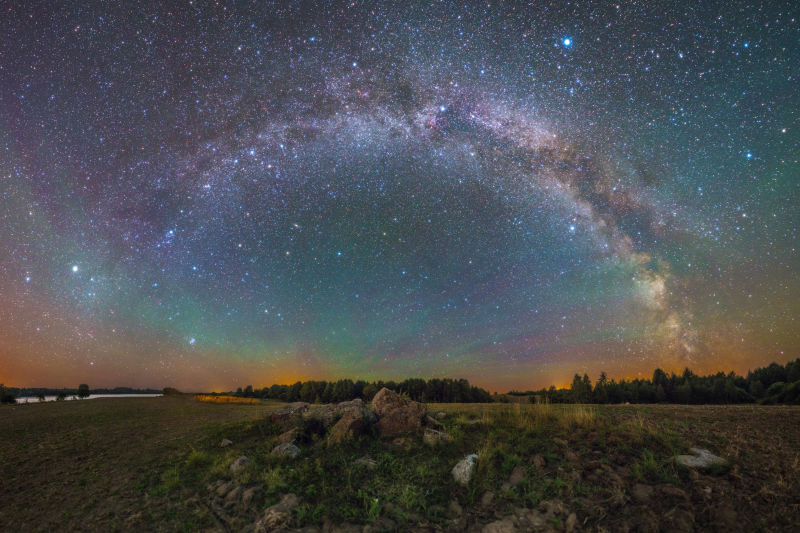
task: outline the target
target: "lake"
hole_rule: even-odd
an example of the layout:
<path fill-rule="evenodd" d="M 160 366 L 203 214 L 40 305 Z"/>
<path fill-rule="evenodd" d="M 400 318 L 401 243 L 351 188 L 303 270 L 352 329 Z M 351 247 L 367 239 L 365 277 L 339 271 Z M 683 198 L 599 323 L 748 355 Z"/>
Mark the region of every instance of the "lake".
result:
<path fill-rule="evenodd" d="M 118 398 L 149 398 L 162 396 L 162 394 L 91 394 L 87 399 Z M 38 403 L 41 401 L 36 397 L 17 397 L 17 403 Z M 52 395 L 45 396 L 45 401 L 55 401 L 58 396 Z M 70 400 L 79 399 L 75 396 L 68 395 L 64 400 Z"/>

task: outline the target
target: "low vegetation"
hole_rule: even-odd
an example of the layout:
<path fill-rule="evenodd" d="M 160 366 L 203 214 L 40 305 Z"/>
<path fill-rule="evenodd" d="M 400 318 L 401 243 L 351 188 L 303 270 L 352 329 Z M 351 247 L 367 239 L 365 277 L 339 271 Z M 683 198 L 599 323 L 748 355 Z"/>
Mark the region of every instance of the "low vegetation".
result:
<path fill-rule="evenodd" d="M 303 421 L 294 439 L 300 453 L 294 458 L 271 453 L 286 430 L 268 420 L 283 403 L 206 403 L 182 394 L 159 398 L 106 400 L 2 406 L 0 430 L 10 445 L 0 448 L 0 473 L 7 489 L 0 505 L 0 522 L 12 529 L 43 531 L 76 529 L 114 531 L 154 530 L 161 531 L 232 530 L 251 528 L 267 509 L 293 494 L 298 498 L 289 515 L 289 527 L 354 524 L 376 531 L 395 531 L 415 528 L 455 530 L 478 527 L 530 511 L 548 517 L 548 529 L 563 531 L 571 514 L 573 530 L 658 530 L 662 523 L 682 524 L 691 530 L 789 530 L 800 526 L 800 458 L 795 444 L 800 436 L 798 407 L 742 406 L 598 406 L 571 404 L 428 404 L 427 411 L 438 419 L 450 440 L 427 446 L 419 434 L 397 439 L 378 437 L 373 429 L 334 446 L 326 442 L 325 429 L 312 421 Z M 706 448 L 728 460 L 725 466 L 699 473 L 677 465 L 673 458 L 692 446 Z M 478 457 L 474 477 L 464 487 L 454 481 L 451 471 L 456 463 L 474 452 Z M 242 455 L 249 458 L 235 474 L 230 467 Z M 235 494 L 229 503 L 216 493 Z"/>

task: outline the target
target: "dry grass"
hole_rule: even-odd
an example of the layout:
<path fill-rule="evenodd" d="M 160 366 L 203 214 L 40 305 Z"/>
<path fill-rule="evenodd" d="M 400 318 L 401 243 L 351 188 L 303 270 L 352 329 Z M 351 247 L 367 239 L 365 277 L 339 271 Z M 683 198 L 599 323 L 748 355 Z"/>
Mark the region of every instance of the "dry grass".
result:
<path fill-rule="evenodd" d="M 215 403 L 222 403 L 226 404 L 230 403 L 239 404 L 256 404 L 260 403 L 260 400 L 253 398 L 247 398 L 225 395 L 196 395 L 195 399 L 202 402 Z"/>

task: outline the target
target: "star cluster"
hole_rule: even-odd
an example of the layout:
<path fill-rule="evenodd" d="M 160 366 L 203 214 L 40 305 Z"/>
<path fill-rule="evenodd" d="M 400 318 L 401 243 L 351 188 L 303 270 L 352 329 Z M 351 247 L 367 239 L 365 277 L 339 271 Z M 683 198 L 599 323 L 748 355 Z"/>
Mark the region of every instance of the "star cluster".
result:
<path fill-rule="evenodd" d="M 791 3 L 726 3 L 692 6 L 681 2 L 573 4 L 307 2 L 125 5 L 14 2 L 3 8 L 0 43 L 0 381 L 16 385 L 62 385 L 80 380 L 96 384 L 224 389 L 316 378 L 464 377 L 493 390 L 563 384 L 574 372 L 629 377 L 655 369 L 737 370 L 796 357 L 800 346 L 797 239 L 799 216 L 800 11 Z"/>

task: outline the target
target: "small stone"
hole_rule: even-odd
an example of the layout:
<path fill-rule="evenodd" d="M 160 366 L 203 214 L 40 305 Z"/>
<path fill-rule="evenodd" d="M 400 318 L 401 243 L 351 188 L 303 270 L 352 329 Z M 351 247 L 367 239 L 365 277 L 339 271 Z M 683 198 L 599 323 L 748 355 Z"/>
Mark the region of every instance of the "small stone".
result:
<path fill-rule="evenodd" d="M 230 491 L 234 484 L 232 483 L 222 483 L 217 487 L 216 492 L 217 496 L 222 497 L 223 497 Z"/>
<path fill-rule="evenodd" d="M 241 456 L 234 461 L 230 466 L 230 471 L 235 474 L 246 468 L 250 464 L 250 459 L 245 456 Z"/>
<path fill-rule="evenodd" d="M 645 504 L 649 502 L 654 492 L 652 487 L 647 485 L 636 483 L 631 491 L 632 498 L 639 503 Z"/>
<path fill-rule="evenodd" d="M 234 488 L 226 495 L 224 500 L 226 505 L 232 505 L 236 503 L 239 499 L 242 492 L 242 487 L 238 486 Z"/>
<path fill-rule="evenodd" d="M 219 444 L 219 447 L 223 448 L 231 446 L 233 443 L 230 439 L 224 438 L 224 440 L 223 438 Z"/>
<path fill-rule="evenodd" d="M 452 437 L 444 431 L 434 430 L 435 429 L 426 428 L 423 437 L 423 441 L 430 446 L 434 446 L 441 443 L 446 443 L 452 441 Z"/>
<path fill-rule="evenodd" d="M 448 508 L 448 516 L 451 518 L 458 518 L 462 516 L 463 510 L 461 506 L 456 499 L 450 501 Z"/>
<path fill-rule="evenodd" d="M 573 512 L 566 519 L 564 527 L 565 533 L 573 533 L 577 524 L 577 515 Z"/>
<path fill-rule="evenodd" d="M 544 458 L 541 454 L 535 454 L 531 459 L 531 463 L 538 468 L 543 468 L 546 464 L 546 462 Z"/>
<path fill-rule="evenodd" d="M 476 468 L 478 458 L 477 454 L 471 454 L 455 465 L 451 472 L 455 481 L 460 484 L 467 485 L 471 480 Z"/>
<path fill-rule="evenodd" d="M 480 504 L 483 507 L 489 507 L 491 504 L 494 498 L 494 493 L 490 491 L 485 491 L 481 497 Z"/>
<path fill-rule="evenodd" d="M 366 468 L 369 470 L 374 470 L 377 466 L 377 461 L 371 458 L 367 457 L 361 457 L 355 461 L 355 464 Z"/>
<path fill-rule="evenodd" d="M 723 458 L 715 455 L 706 449 L 690 448 L 690 455 L 678 455 L 675 460 L 679 464 L 691 468 L 699 468 L 701 469 L 710 468 L 717 465 L 723 465 L 727 463 Z"/>
<path fill-rule="evenodd" d="M 510 517 L 506 517 L 506 518 L 487 524 L 481 529 L 481 533 L 515 533 L 520 530 L 514 525 L 513 519 Z"/>
<path fill-rule="evenodd" d="M 245 507 L 249 507 L 253 503 L 261 496 L 262 491 L 260 487 L 251 487 L 243 491 L 242 496 L 242 502 Z"/>
<path fill-rule="evenodd" d="M 526 476 L 526 471 L 524 467 L 520 465 L 515 467 L 512 471 L 510 476 L 508 482 L 512 487 L 518 485 L 523 482 Z"/>
<path fill-rule="evenodd" d="M 689 495 L 683 490 L 675 486 L 671 485 L 661 485 L 659 488 L 660 493 L 668 498 L 687 501 L 689 500 Z"/>
<path fill-rule="evenodd" d="M 270 454 L 274 456 L 295 458 L 300 452 L 300 449 L 295 445 L 291 443 L 286 443 L 274 447 Z"/>
<path fill-rule="evenodd" d="M 441 411 L 436 413 L 435 418 L 438 420 L 443 420 L 447 415 L 445 412 Z"/>
<path fill-rule="evenodd" d="M 568 445 L 567 441 L 563 439 L 559 438 L 552 438 L 553 442 L 563 447 L 567 447 Z"/>
<path fill-rule="evenodd" d="M 299 503 L 299 498 L 294 494 L 287 494 L 282 497 L 280 502 L 266 509 L 262 518 L 255 524 L 254 533 L 266 533 L 283 528 L 291 521 L 292 513 Z"/>

